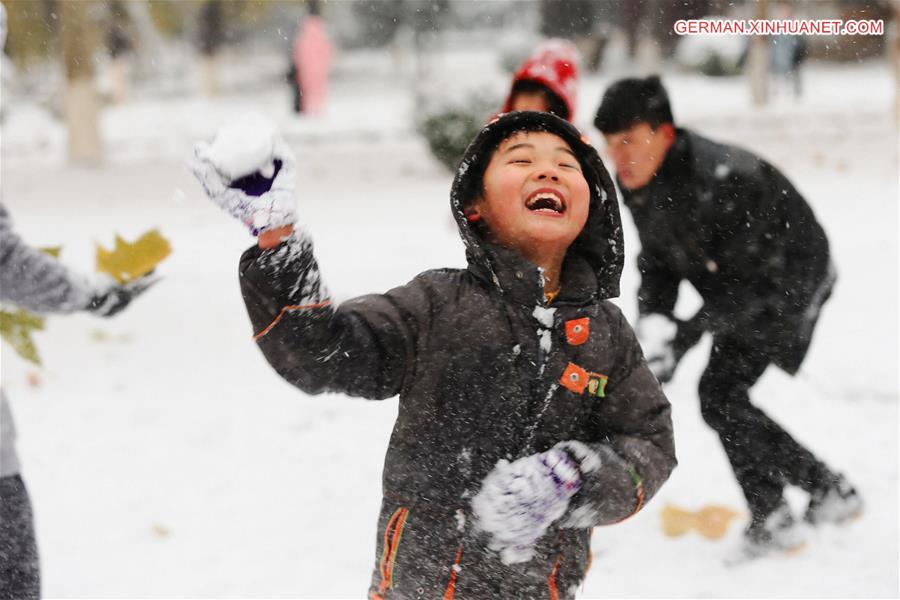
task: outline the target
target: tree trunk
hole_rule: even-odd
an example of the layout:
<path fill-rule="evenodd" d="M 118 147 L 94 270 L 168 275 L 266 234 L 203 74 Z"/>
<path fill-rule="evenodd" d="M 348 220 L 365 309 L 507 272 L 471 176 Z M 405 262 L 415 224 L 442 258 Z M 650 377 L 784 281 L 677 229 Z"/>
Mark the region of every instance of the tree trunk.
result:
<path fill-rule="evenodd" d="M 139 74 L 143 76 L 156 76 L 160 74 L 166 64 L 166 49 L 164 40 L 157 30 L 152 18 L 148 0 L 125 0 L 124 5 L 137 34 L 138 43 L 135 52 Z"/>
<path fill-rule="evenodd" d="M 768 100 L 769 46 L 768 36 L 756 35 L 751 37 L 747 63 L 753 104 L 757 106 L 764 106 Z M 766 19 L 768 14 L 768 0 L 756 0 L 755 19 Z"/>
<path fill-rule="evenodd" d="M 90 29 L 89 14 L 94 8 L 95 3 L 86 1 L 64 1 L 59 3 L 63 58 L 66 74 L 66 84 L 64 109 L 68 135 L 68 150 L 69 160 L 74 163 L 90 165 L 100 164 L 103 159 L 103 146 L 100 134 L 99 121 L 100 98 L 94 85 L 93 40 Z"/>

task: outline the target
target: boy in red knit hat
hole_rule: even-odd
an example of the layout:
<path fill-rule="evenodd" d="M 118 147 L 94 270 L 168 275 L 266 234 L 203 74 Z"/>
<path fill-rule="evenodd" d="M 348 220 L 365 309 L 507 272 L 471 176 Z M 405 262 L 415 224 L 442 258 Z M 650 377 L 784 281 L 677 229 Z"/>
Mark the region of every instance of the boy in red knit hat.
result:
<path fill-rule="evenodd" d="M 559 39 L 551 39 L 540 46 L 534 54 L 523 63 L 515 73 L 509 94 L 502 108 L 502 113 L 520 110 L 529 110 L 552 113 L 572 123 L 576 106 L 578 75 L 578 51 L 570 41 Z"/>

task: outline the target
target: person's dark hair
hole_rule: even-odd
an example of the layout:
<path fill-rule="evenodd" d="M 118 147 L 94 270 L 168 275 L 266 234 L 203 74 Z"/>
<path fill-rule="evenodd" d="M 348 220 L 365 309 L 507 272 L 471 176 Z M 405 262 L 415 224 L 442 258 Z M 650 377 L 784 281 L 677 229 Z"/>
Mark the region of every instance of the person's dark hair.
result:
<path fill-rule="evenodd" d="M 548 112 L 567 120 L 569 119 L 569 112 L 566 105 L 560 97 L 545 85 L 535 80 L 523 79 L 515 82 L 511 91 L 511 98 L 520 93 L 542 93 L 547 100 Z"/>
<path fill-rule="evenodd" d="M 607 89 L 598 108 L 594 122 L 595 127 L 604 134 L 611 134 L 623 131 L 639 123 L 647 123 L 654 129 L 665 123 L 674 124 L 668 96 L 658 76 L 654 75 L 646 78 L 630 78 L 617 81 Z"/>

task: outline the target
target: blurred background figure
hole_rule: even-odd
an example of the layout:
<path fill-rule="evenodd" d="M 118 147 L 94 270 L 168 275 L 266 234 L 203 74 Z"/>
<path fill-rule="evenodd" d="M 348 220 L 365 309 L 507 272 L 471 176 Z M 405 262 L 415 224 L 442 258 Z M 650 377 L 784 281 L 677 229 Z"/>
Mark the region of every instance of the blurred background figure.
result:
<path fill-rule="evenodd" d="M 327 96 L 333 49 L 323 21 L 320 16 L 320 5 L 318 0 L 308 0 L 308 13 L 299 24 L 293 46 L 293 62 L 295 66 L 297 86 L 299 93 L 298 111 L 318 115 L 324 111 Z"/>
<path fill-rule="evenodd" d="M 777 94 L 782 90 L 792 93 L 795 99 L 799 99 L 802 95 L 802 88 L 801 67 L 807 55 L 807 45 L 803 36 L 786 34 L 772 36 L 770 49 L 772 84 L 773 93 Z M 778 7 L 775 18 L 782 20 L 797 18 L 788 4 L 783 4 Z"/>
<path fill-rule="evenodd" d="M 201 10 L 198 21 L 197 43 L 200 54 L 200 68 L 201 90 L 207 95 L 216 95 L 219 91 L 219 77 L 217 64 L 219 52 L 225 40 L 225 19 L 223 13 L 223 0 L 207 0 Z"/>
<path fill-rule="evenodd" d="M 291 94 L 291 105 L 293 112 L 298 114 L 303 112 L 303 107 L 302 98 L 299 81 L 299 72 L 293 54 L 293 49 L 292 47 L 288 57 L 289 65 L 285 77 L 286 82 Z"/>
<path fill-rule="evenodd" d="M 501 112 L 507 112 L 519 110 L 529 110 L 552 113 L 566 120 L 573 121 L 575 113 L 578 90 L 578 72 L 579 52 L 573 43 L 563 39 L 553 39 L 545 42 L 520 66 L 513 76 L 512 86 Z"/>
<path fill-rule="evenodd" d="M 110 95 L 113 103 L 120 104 L 127 100 L 130 65 L 130 57 L 134 49 L 133 37 L 131 31 L 126 7 L 121 0 L 110 0 L 108 4 L 109 22 L 105 39 L 106 48 L 110 58 L 110 63 L 108 69 L 108 75 L 110 82 Z"/>

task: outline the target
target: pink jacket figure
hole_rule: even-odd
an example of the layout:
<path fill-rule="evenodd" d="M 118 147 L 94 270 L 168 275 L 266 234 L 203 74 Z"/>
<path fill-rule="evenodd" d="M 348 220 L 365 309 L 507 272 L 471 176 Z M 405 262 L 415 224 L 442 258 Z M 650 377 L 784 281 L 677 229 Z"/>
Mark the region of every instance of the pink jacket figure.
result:
<path fill-rule="evenodd" d="M 310 14 L 304 18 L 298 29 L 294 42 L 293 57 L 297 72 L 297 84 L 300 91 L 302 110 L 311 114 L 320 114 L 323 110 L 327 95 L 328 79 L 331 64 L 333 48 L 318 12 L 310 2 Z"/>

